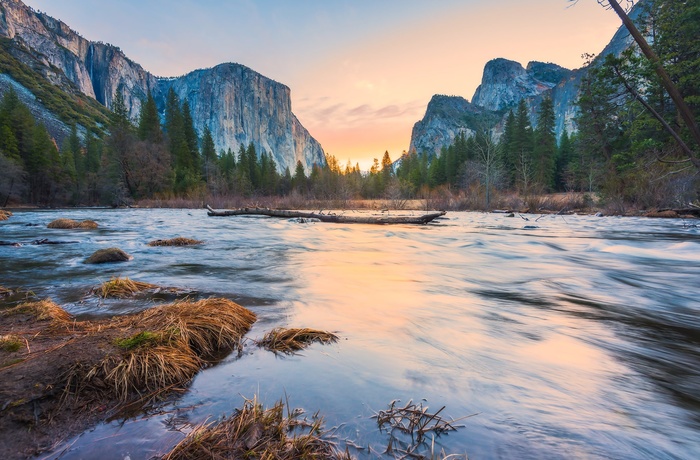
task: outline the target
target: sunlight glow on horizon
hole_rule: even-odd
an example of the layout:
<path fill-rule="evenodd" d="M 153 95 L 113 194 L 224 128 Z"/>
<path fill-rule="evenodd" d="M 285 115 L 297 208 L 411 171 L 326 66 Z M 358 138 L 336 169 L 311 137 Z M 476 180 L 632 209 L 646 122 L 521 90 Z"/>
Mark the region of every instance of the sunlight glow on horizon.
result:
<path fill-rule="evenodd" d="M 174 76 L 226 62 L 237 62 L 290 87 L 293 112 L 327 152 L 344 165 L 348 159 L 366 169 L 387 150 L 394 161 L 408 148 L 413 124 L 421 119 L 433 94 L 458 95 L 470 100 L 480 81 L 484 63 L 499 56 L 525 64 L 534 60 L 575 68 L 582 65 L 581 53 L 600 53 L 620 25 L 618 18 L 592 0 L 571 6 L 566 0 L 503 1 L 467 0 L 445 0 L 439 3 L 391 0 L 379 3 L 362 0 L 330 2 L 318 0 L 295 4 L 273 0 L 198 3 L 193 0 L 137 2 L 133 0 L 95 4 L 87 0 L 25 0 L 27 4 L 64 22 L 89 40 L 108 42 L 120 47 L 127 56 L 157 76 Z"/>

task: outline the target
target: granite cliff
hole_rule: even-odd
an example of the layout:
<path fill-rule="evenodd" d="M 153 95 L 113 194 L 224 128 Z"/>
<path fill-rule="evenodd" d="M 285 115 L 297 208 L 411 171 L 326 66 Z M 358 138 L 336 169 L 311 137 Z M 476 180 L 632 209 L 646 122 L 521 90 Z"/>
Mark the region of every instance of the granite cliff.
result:
<path fill-rule="evenodd" d="M 273 155 L 281 172 L 287 166 L 293 171 L 298 159 L 309 170 L 313 164 L 325 164 L 325 156 L 320 145 L 301 124 L 291 110 L 290 88 L 239 64 L 224 64 L 208 69 L 197 70 L 178 78 L 158 78 L 128 58 L 118 47 L 85 39 L 62 22 L 25 5 L 19 0 L 0 0 L 0 37 L 11 41 L 16 57 L 63 91 L 87 95 L 107 107 L 111 107 L 116 91 L 121 91 L 132 118 L 137 118 L 142 102 L 150 90 L 159 107 L 163 109 L 168 89 L 172 88 L 180 98 L 189 102 L 195 127 L 201 133 L 207 125 L 212 132 L 217 150 L 230 148 L 235 151 L 242 145 L 254 144 L 258 153 L 264 150 Z M 53 122 L 52 134 L 58 137 L 65 133 L 65 125 Z M 16 81 L 6 81 L 0 88 L 22 86 Z M 49 111 L 43 110 L 42 120 L 51 118 Z M 42 113 L 40 100 L 35 112 Z"/>
<path fill-rule="evenodd" d="M 544 97 L 551 97 L 554 105 L 555 115 L 555 129 L 557 138 L 566 130 L 570 133 L 575 131 L 574 119 L 577 109 L 575 103 L 578 98 L 581 82 L 590 67 L 598 65 L 607 54 L 618 55 L 630 46 L 632 40 L 624 26 L 619 28 L 609 43 L 589 66 L 574 70 L 570 70 L 551 63 L 531 62 L 525 67 L 517 62 L 501 58 L 493 59 L 485 64 L 481 83 L 474 93 L 471 103 L 461 97 L 434 96 L 428 104 L 424 118 L 414 125 L 409 150 L 431 155 L 439 153 L 442 147 L 452 144 L 458 132 L 470 133 L 477 129 L 490 128 L 497 138 L 502 134 L 505 119 L 509 110 L 515 108 L 521 100 L 525 100 L 529 110 L 531 121 L 535 125 L 537 109 Z M 629 14 L 634 21 L 641 12 L 638 4 Z M 444 110 L 447 104 L 451 110 Z"/>

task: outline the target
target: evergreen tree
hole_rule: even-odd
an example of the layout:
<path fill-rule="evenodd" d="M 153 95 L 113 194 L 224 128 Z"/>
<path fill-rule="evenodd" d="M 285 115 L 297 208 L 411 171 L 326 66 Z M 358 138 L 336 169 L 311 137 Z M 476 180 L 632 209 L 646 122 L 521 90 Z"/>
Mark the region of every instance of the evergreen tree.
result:
<path fill-rule="evenodd" d="M 160 124 L 160 120 L 157 109 L 156 104 L 151 92 L 149 91 L 146 101 L 142 105 L 139 118 L 138 133 L 140 140 L 156 143 L 162 142 L 162 137 L 163 137 Z"/>
<path fill-rule="evenodd" d="M 193 172 L 199 171 L 200 157 L 198 148 L 199 142 L 196 130 L 195 130 L 189 103 L 186 99 L 182 104 L 181 111 L 182 109 L 182 118 L 185 138 L 189 152 L 190 158 L 188 161 L 191 166 Z"/>
<path fill-rule="evenodd" d="M 301 193 L 306 192 L 306 177 L 303 164 L 298 159 L 296 166 L 294 175 L 292 179 L 292 188 L 297 191 Z"/>
<path fill-rule="evenodd" d="M 573 148 L 571 140 L 565 128 L 560 138 L 557 154 L 555 181 L 555 189 L 558 191 L 565 191 L 572 190 L 573 179 L 571 174 L 570 165 L 573 160 Z"/>
<path fill-rule="evenodd" d="M 204 131 L 202 138 L 202 152 L 203 174 L 206 181 L 209 182 L 213 179 L 214 171 L 217 160 L 216 149 L 211 132 L 206 125 Z"/>
<path fill-rule="evenodd" d="M 533 132 L 530 121 L 528 108 L 524 99 L 519 102 L 515 116 L 515 121 L 512 146 L 510 149 L 510 156 L 515 165 L 515 184 L 523 193 L 528 193 L 532 184 L 534 175 L 533 158 Z"/>
<path fill-rule="evenodd" d="M 116 127 L 124 129 L 131 126 L 131 122 L 128 110 L 126 106 L 122 92 L 123 90 L 123 86 L 119 85 L 115 93 L 112 103 L 112 124 Z"/>
<path fill-rule="evenodd" d="M 538 110 L 537 123 L 537 127 L 534 132 L 534 147 L 533 151 L 534 169 L 534 182 L 545 190 L 550 192 L 554 187 L 554 178 L 556 166 L 556 159 L 557 147 L 555 133 L 555 117 L 552 99 L 546 96 L 542 101 Z"/>
<path fill-rule="evenodd" d="M 518 146 L 515 139 L 516 125 L 516 120 L 514 112 L 510 110 L 507 117 L 504 129 L 504 133 L 500 141 L 503 157 L 505 176 L 504 180 L 507 187 L 512 187 L 516 182 L 518 159 Z"/>

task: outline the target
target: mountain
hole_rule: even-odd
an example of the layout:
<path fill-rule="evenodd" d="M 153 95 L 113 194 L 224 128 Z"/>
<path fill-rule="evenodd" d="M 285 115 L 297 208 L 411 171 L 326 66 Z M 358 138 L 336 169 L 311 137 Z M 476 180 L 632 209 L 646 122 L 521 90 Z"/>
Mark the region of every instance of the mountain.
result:
<path fill-rule="evenodd" d="M 580 85 L 590 67 L 573 70 L 566 69 L 553 63 L 531 62 L 524 68 L 520 63 L 502 58 L 496 58 L 485 64 L 481 83 L 474 93 L 471 103 L 462 97 L 452 96 L 448 102 L 445 96 L 434 96 L 428 105 L 424 117 L 414 125 L 409 150 L 430 155 L 439 153 L 442 147 L 452 144 L 458 132 L 472 133 L 477 129 L 490 128 L 496 137 L 500 136 L 509 110 L 515 108 L 520 101 L 524 99 L 529 109 L 531 122 L 535 125 L 538 106 L 545 97 L 552 97 L 555 113 L 555 130 L 557 138 L 566 130 L 570 133 L 575 131 L 574 119 L 577 111 L 575 103 L 578 98 Z M 607 54 L 618 55 L 630 46 L 632 39 L 623 25 L 618 30 L 609 43 L 590 65 L 599 65 Z M 642 9 L 639 2 L 629 14 L 636 21 Z M 451 110 L 444 110 L 447 105 Z"/>
<path fill-rule="evenodd" d="M 492 111 L 498 111 L 515 105 L 523 98 L 535 97 L 550 90 L 562 80 L 568 77 L 571 71 L 552 63 L 530 62 L 526 69 L 519 63 L 502 58 L 498 58 L 487 62 L 484 69 L 481 84 L 476 90 L 471 102 L 476 105 Z"/>
<path fill-rule="evenodd" d="M 206 125 L 211 130 L 217 150 L 232 149 L 235 153 L 241 145 L 254 144 L 257 152 L 268 151 L 276 161 L 279 172 L 288 166 L 292 172 L 299 159 L 307 171 L 315 164 L 325 164 L 325 157 L 322 147 L 301 124 L 291 111 L 290 88 L 239 64 L 222 64 L 213 68 L 196 70 L 179 78 L 163 78 L 155 76 L 127 57 L 118 47 L 85 39 L 62 22 L 27 6 L 19 0 L 0 0 L 0 37 L 7 52 L 11 57 L 33 71 L 65 93 L 78 97 L 85 96 L 109 108 L 117 91 L 121 91 L 131 117 L 135 120 L 149 91 L 153 94 L 159 109 L 163 110 L 168 90 L 172 88 L 181 99 L 189 102 L 195 127 L 201 135 Z M 40 113 L 39 120 L 61 119 L 37 97 L 36 91 L 14 78 L 13 74 L 6 73 L 0 81 L 0 91 L 6 90 L 10 85 L 21 91 L 27 101 L 33 100 L 35 114 Z M 52 121 L 50 132 L 60 140 L 71 120 Z"/>

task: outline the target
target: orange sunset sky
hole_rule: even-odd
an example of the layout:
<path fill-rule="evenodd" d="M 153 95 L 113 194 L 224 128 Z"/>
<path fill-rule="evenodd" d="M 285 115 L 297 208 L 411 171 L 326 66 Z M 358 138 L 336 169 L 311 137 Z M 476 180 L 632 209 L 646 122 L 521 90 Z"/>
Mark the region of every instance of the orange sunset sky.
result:
<path fill-rule="evenodd" d="M 349 160 L 365 169 L 387 149 L 394 160 L 408 148 L 413 124 L 421 119 L 432 94 L 460 95 L 470 100 L 479 83 L 485 62 L 499 56 L 526 64 L 532 60 L 551 62 L 573 69 L 582 66 L 581 53 L 600 53 L 621 23 L 615 14 L 591 0 L 581 0 L 573 6 L 566 0 L 446 0 L 429 2 L 412 0 L 306 0 L 302 1 L 268 0 L 205 1 L 125 0 L 110 2 L 86 0 L 26 0 L 27 4 L 62 20 L 90 40 L 103 41 L 119 46 L 129 57 L 157 76 L 175 76 L 228 61 L 241 63 L 291 88 L 293 112 L 328 153 L 335 155 L 342 165 Z"/>

